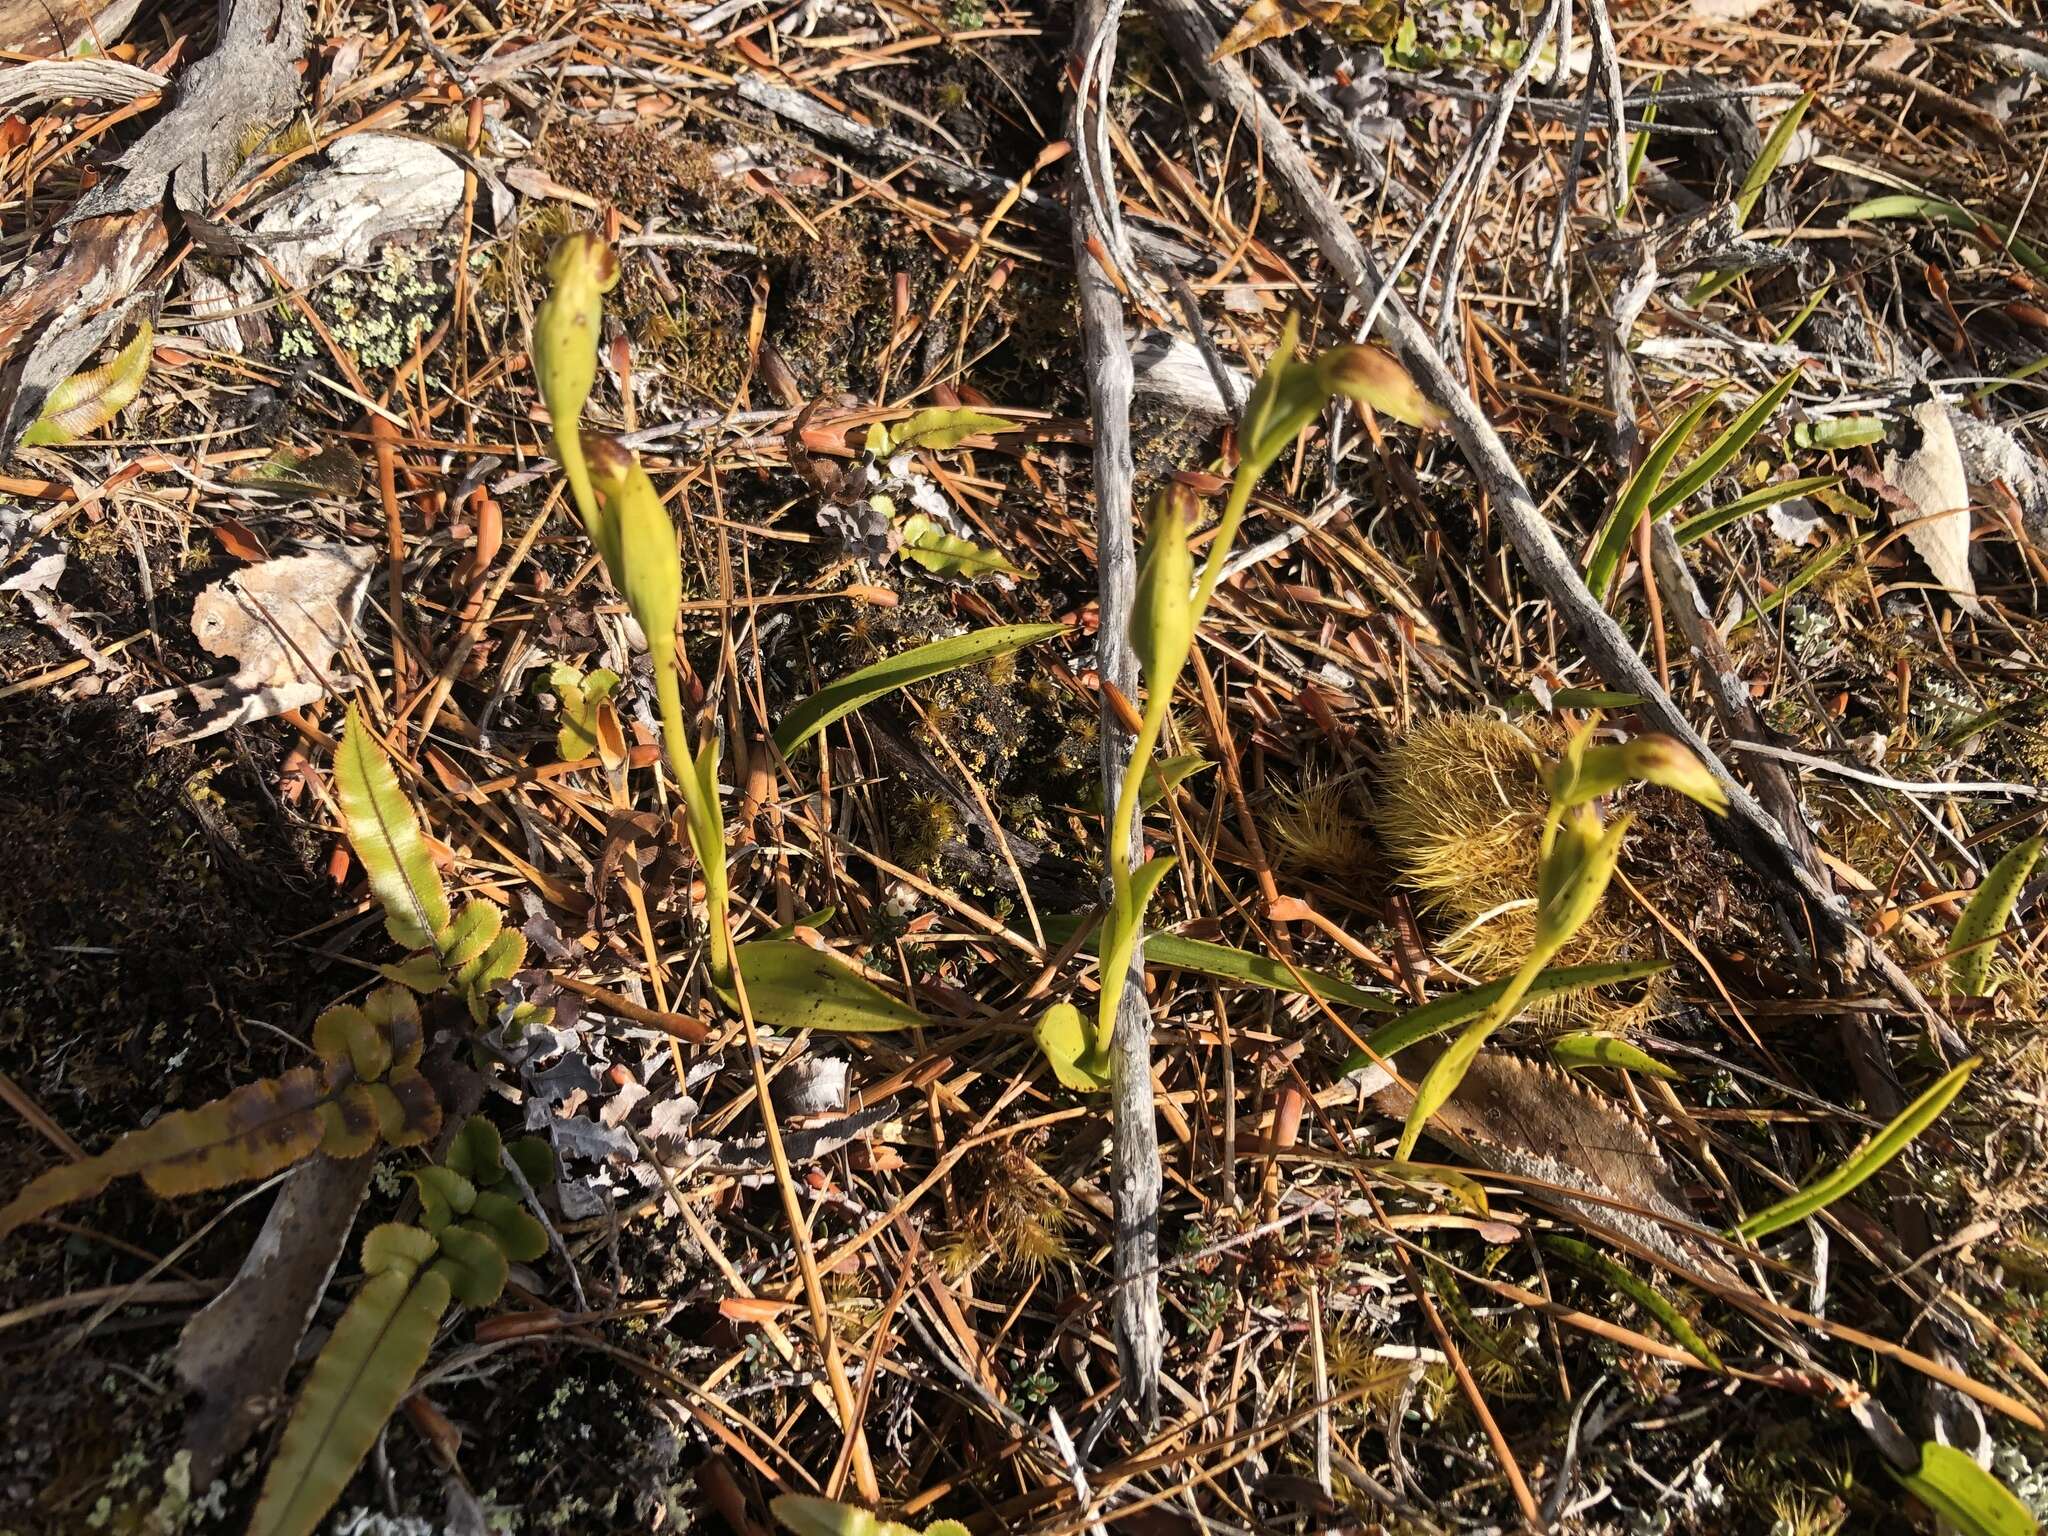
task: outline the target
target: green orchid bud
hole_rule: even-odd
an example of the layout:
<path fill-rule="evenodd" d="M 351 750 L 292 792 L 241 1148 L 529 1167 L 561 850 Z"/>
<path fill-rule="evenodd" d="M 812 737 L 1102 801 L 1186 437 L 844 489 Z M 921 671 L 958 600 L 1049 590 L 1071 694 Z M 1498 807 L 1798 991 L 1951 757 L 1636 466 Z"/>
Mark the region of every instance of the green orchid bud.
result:
<path fill-rule="evenodd" d="M 1375 411 L 1420 429 L 1433 429 L 1443 424 L 1443 413 L 1423 396 L 1406 369 L 1391 353 L 1374 345 L 1343 345 L 1326 351 L 1316 359 L 1315 368 L 1327 391 L 1370 405 Z"/>
<path fill-rule="evenodd" d="M 1552 802 L 1560 811 L 1583 805 L 1634 782 L 1653 783 L 1683 794 L 1717 814 L 1725 814 L 1729 805 L 1723 788 L 1708 769 L 1676 738 L 1652 732 L 1619 744 L 1586 745 L 1582 737 L 1565 753 L 1552 777 Z"/>
<path fill-rule="evenodd" d="M 1333 387 L 1317 366 L 1295 360 L 1298 324 L 1290 312 L 1277 345 L 1251 396 L 1239 431 L 1240 475 L 1258 476 L 1289 448 L 1330 398 Z"/>
<path fill-rule="evenodd" d="M 547 265 L 551 288 L 535 315 L 533 359 L 540 389 L 559 434 L 574 431 L 595 381 L 603 295 L 615 288 L 621 275 L 617 254 L 596 234 L 574 233 L 556 243 Z"/>
<path fill-rule="evenodd" d="M 1604 829 L 1599 816 L 1591 807 L 1582 805 L 1564 814 L 1544 854 L 1539 870 L 1535 944 L 1537 953 L 1546 958 L 1562 948 L 1597 909 L 1614 872 L 1630 820 L 1626 815 Z"/>
<path fill-rule="evenodd" d="M 535 314 L 531 352 L 540 393 L 549 411 L 553 441 L 579 513 L 597 538 L 595 500 L 578 438 L 582 415 L 596 378 L 603 295 L 617 285 L 620 267 L 616 253 L 595 234 L 577 233 L 558 241 L 548 261 L 551 289 Z"/>
<path fill-rule="evenodd" d="M 1150 692 L 1156 697 L 1170 690 L 1191 649 L 1196 619 L 1191 593 L 1194 580 L 1193 558 L 1188 544 L 1189 496 L 1181 487 L 1170 485 L 1157 496 L 1136 584 L 1129 634 Z"/>
<path fill-rule="evenodd" d="M 1726 792 L 1710 770 L 1678 739 L 1663 734 L 1648 734 L 1636 737 L 1618 748 L 1628 777 L 1663 787 L 1684 795 L 1716 814 L 1725 815 L 1730 807 Z"/>
<path fill-rule="evenodd" d="M 642 630 L 651 655 L 672 655 L 681 599 L 680 567 L 674 529 L 660 496 L 634 454 L 614 440 L 587 433 L 582 439 L 599 505 L 603 537 L 592 531 L 613 582 Z"/>

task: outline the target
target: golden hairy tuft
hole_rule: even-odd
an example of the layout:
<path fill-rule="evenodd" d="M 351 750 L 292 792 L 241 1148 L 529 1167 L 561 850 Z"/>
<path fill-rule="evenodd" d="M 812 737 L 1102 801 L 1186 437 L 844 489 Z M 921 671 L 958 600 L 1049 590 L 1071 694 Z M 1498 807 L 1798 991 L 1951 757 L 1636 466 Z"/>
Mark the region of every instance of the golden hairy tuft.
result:
<path fill-rule="evenodd" d="M 1266 828 L 1280 860 L 1286 867 L 1351 878 L 1369 862 L 1370 852 L 1363 821 L 1353 803 L 1354 798 L 1346 781 L 1340 778 L 1312 779 L 1285 796 L 1266 819 Z"/>
<path fill-rule="evenodd" d="M 1518 967 L 1534 942 L 1537 860 L 1548 801 L 1549 753 L 1565 740 L 1552 728 L 1540 740 L 1507 721 L 1479 714 L 1448 714 L 1420 722 L 1383 754 L 1373 820 L 1381 846 L 1402 882 L 1417 894 L 1421 911 L 1433 919 L 1433 949 L 1442 960 L 1479 980 L 1493 979 Z M 1617 888 L 1560 955 L 1557 964 L 1612 962 L 1649 955 L 1654 948 L 1641 920 Z M 1607 1027 L 1623 1027 L 1648 1013 L 1649 996 L 1633 1004 L 1597 991 L 1534 1004 L 1527 1016 L 1547 1024 L 1593 1021 Z"/>

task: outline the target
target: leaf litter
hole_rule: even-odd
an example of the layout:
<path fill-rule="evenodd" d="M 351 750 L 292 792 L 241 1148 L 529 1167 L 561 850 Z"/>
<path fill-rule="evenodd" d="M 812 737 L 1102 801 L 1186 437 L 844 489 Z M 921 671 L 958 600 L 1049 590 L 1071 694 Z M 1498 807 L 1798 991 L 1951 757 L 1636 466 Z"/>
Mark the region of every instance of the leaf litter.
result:
<path fill-rule="evenodd" d="M 16 1181 L 293 1062 L 288 1042 L 392 956 L 323 801 L 346 692 L 395 752 L 439 877 L 527 944 L 475 1034 L 456 1007 L 424 1065 L 555 1145 L 565 1176 L 541 1198 L 564 1246 L 517 1267 L 518 1302 L 454 1325 L 343 1523 L 439 1522 L 448 1485 L 521 1530 L 768 1523 L 772 1495 L 827 1491 L 921 1526 L 954 1513 L 984 1529 L 1511 1525 L 1529 1496 L 1554 1530 L 1903 1529 L 2012 1514 L 1926 1439 L 1957 1439 L 2039 1506 L 2043 1194 L 2030 1129 L 2043 1071 L 2036 823 L 2048 732 L 2040 690 L 2039 220 L 2023 152 L 2043 109 L 2022 79 L 2037 9 L 1789 6 L 1571 7 L 1571 26 L 1535 44 L 1547 7 L 1250 5 L 1187 51 L 1169 0 L 1120 33 L 1110 236 L 1096 253 L 1137 340 L 1136 475 L 1210 496 L 1232 471 L 1226 417 L 1295 311 L 1320 349 L 1362 318 L 1247 121 L 1194 103 L 1243 64 L 1445 355 L 1632 645 L 1917 984 L 1928 1012 L 1884 988 L 1687 808 L 1637 790 L 1614 978 L 1511 1022 L 1439 1116 L 1439 1180 L 1374 1169 L 1407 1112 L 1400 1086 L 1346 1080 L 1376 1028 L 1502 976 L 1524 893 L 1494 839 L 1519 804 L 1510 774 L 1461 796 L 1471 861 L 1421 882 L 1383 843 L 1389 762 L 1418 721 L 1488 711 L 1548 753 L 1576 711 L 1636 735 L 1643 689 L 1606 676 L 1455 444 L 1359 411 L 1321 419 L 1265 485 L 1165 726 L 1174 759 L 1211 767 L 1160 786 L 1144 835 L 1177 858 L 1150 958 L 1168 1417 L 1116 1407 L 1119 1202 L 1106 1101 L 1061 1088 L 1030 1040 L 1050 1005 L 1094 1016 L 1100 748 L 1145 702 L 1106 688 L 1092 439 L 1111 428 L 1075 326 L 1067 221 L 1091 199 L 1062 94 L 1069 10 L 695 9 L 324 14 L 299 95 L 300 8 L 235 1 L 221 39 L 173 6 L 160 44 L 122 43 L 120 9 L 60 18 L 175 92 L 108 121 L 37 96 L 0 130 L 0 170 L 38 228 L 0 310 L 31 403 L 75 375 L 122 434 L 28 432 L 3 490 L 35 519 L 0 602 L 0 782 L 48 784 L 37 828 L 169 776 L 169 822 L 112 828 L 163 868 L 194 845 L 229 876 L 194 902 L 269 902 L 241 848 L 313 908 L 288 940 L 259 920 L 178 991 L 52 1006 L 178 936 L 171 921 L 109 936 L 71 902 L 1 938 L 26 959 L 0 1037 Z M 28 1530 L 156 1519 L 195 1473 L 188 1528 L 245 1520 L 262 1464 L 231 1444 L 270 1423 L 302 1350 L 361 1284 L 350 1226 L 400 1219 L 405 1152 L 367 1173 L 311 1162 L 269 1209 L 104 1196 L 19 1235 L 0 1344 L 58 1412 L 17 1429 L 5 1514 Z M 553 242 L 577 229 L 620 239 L 588 415 L 635 445 L 677 536 L 688 727 L 716 738 L 750 1022 L 711 983 L 703 870 L 659 766 L 664 721 L 605 577 L 559 509 L 529 335 Z M 1992 1058 L 1890 1165 L 1745 1252 L 1717 1234 L 1814 1187 L 1960 1059 Z M 1639 453 L 1718 387 L 1695 442 L 1754 412 L 1732 451 L 1671 499 L 1611 517 Z M 24 1325 L 112 1283 L 132 1300 L 83 1342 L 114 1366 L 74 1392 L 82 1355 Z M 1654 1021 L 1669 1082 L 1598 1050 L 1570 1075 L 1541 1059 L 1563 1040 L 1629 1040 Z M 921 647 L 1027 625 L 1038 643 L 891 673 Z M 156 757 L 50 746 L 133 724 L 136 702 L 161 726 Z M 60 52 L 42 11 L 7 23 L 19 52 Z M 192 1413 L 161 1413 L 174 1322 Z M 1787 761 L 1734 750 L 1747 706 Z M 252 129 L 210 108 L 288 90 Z M 1436 1045 L 1393 1058 L 1413 1084 Z"/>

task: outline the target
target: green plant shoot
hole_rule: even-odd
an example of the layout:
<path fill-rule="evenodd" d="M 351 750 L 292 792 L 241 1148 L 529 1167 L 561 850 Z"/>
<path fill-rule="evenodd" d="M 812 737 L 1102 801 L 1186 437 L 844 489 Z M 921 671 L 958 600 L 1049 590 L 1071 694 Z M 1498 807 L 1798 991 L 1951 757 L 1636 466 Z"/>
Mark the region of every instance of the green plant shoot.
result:
<path fill-rule="evenodd" d="M 612 439 L 584 433 L 583 445 L 591 481 L 614 554 L 606 555 L 607 568 L 642 631 L 651 658 L 667 756 L 682 797 L 690 841 L 704 875 L 710 919 L 710 971 L 715 986 L 731 985 L 732 947 L 723 820 L 718 791 L 718 741 L 713 733 L 693 749 L 681 701 L 681 664 L 675 631 L 681 603 L 680 568 L 673 527 L 660 497 L 635 454 Z"/>
<path fill-rule="evenodd" d="M 579 514 L 610 568 L 613 550 L 608 550 L 578 435 L 582 414 L 595 381 L 603 295 L 611 291 L 620 279 L 617 255 L 598 235 L 577 232 L 560 241 L 551 253 L 548 268 L 551 287 L 535 316 L 532 354 L 540 391 L 549 411 L 554 445 Z"/>
<path fill-rule="evenodd" d="M 1416 427 L 1434 427 L 1441 418 L 1392 354 L 1373 346 L 1343 344 L 1305 363 L 1295 359 L 1299 324 L 1290 313 L 1269 364 L 1255 387 L 1237 431 L 1238 462 L 1229 494 L 1198 579 L 1194 573 L 1186 491 L 1171 485 L 1155 504 L 1135 592 L 1128 634 L 1144 679 L 1146 699 L 1131 759 L 1125 769 L 1106 829 L 1106 858 L 1112 889 L 1099 943 L 1102 983 L 1094 1037 L 1070 1058 L 1066 1028 L 1053 1031 L 1062 1043 L 1055 1051 L 1042 1028 L 1041 1040 L 1068 1085 L 1108 1085 L 1110 1047 L 1126 973 L 1143 948 L 1143 919 L 1151 896 L 1173 865 L 1171 856 L 1157 857 L 1133 868 L 1130 846 L 1176 683 L 1259 479 L 1333 398 L 1344 397 Z"/>
<path fill-rule="evenodd" d="M 1593 802 L 1631 782 L 1653 783 L 1686 795 L 1717 814 L 1726 813 L 1727 800 L 1719 782 L 1678 740 L 1657 735 L 1640 736 L 1620 744 L 1591 744 L 1594 722 L 1589 720 L 1570 742 L 1552 772 L 1550 803 L 1540 841 L 1536 930 L 1532 948 L 1490 1009 L 1461 1033 L 1432 1063 L 1419 1084 L 1398 1144 L 1396 1160 L 1408 1161 L 1427 1121 L 1451 1098 L 1488 1037 L 1517 1013 L 1544 970 L 1598 908 L 1617 865 L 1630 817 L 1606 825 Z"/>
<path fill-rule="evenodd" d="M 550 291 L 535 319 L 534 350 L 540 389 L 549 408 L 554 445 L 580 515 L 611 579 L 641 629 L 652 661 L 667 757 L 684 804 L 686 828 L 704 876 L 710 917 L 710 971 L 715 986 L 730 986 L 733 969 L 725 843 L 717 777 L 718 745 L 714 735 L 693 750 L 681 701 L 680 661 L 675 632 L 682 597 L 674 530 L 664 505 L 634 453 L 611 438 L 581 432 L 581 417 L 595 379 L 603 297 L 620 279 L 617 254 L 594 234 L 578 233 L 559 242 L 549 258 Z"/>

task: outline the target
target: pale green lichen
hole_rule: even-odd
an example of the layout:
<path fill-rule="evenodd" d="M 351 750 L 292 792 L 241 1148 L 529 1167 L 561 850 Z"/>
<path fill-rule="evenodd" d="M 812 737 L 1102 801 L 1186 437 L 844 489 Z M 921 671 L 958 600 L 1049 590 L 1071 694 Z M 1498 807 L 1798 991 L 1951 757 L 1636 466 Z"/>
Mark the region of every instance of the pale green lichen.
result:
<path fill-rule="evenodd" d="M 394 369 L 409 358 L 453 292 L 428 253 L 391 246 L 384 249 L 379 265 L 367 272 L 341 271 L 313 289 L 310 301 L 334 342 L 362 370 Z M 297 308 L 286 308 L 277 355 L 281 362 L 324 356 L 326 348 Z"/>

